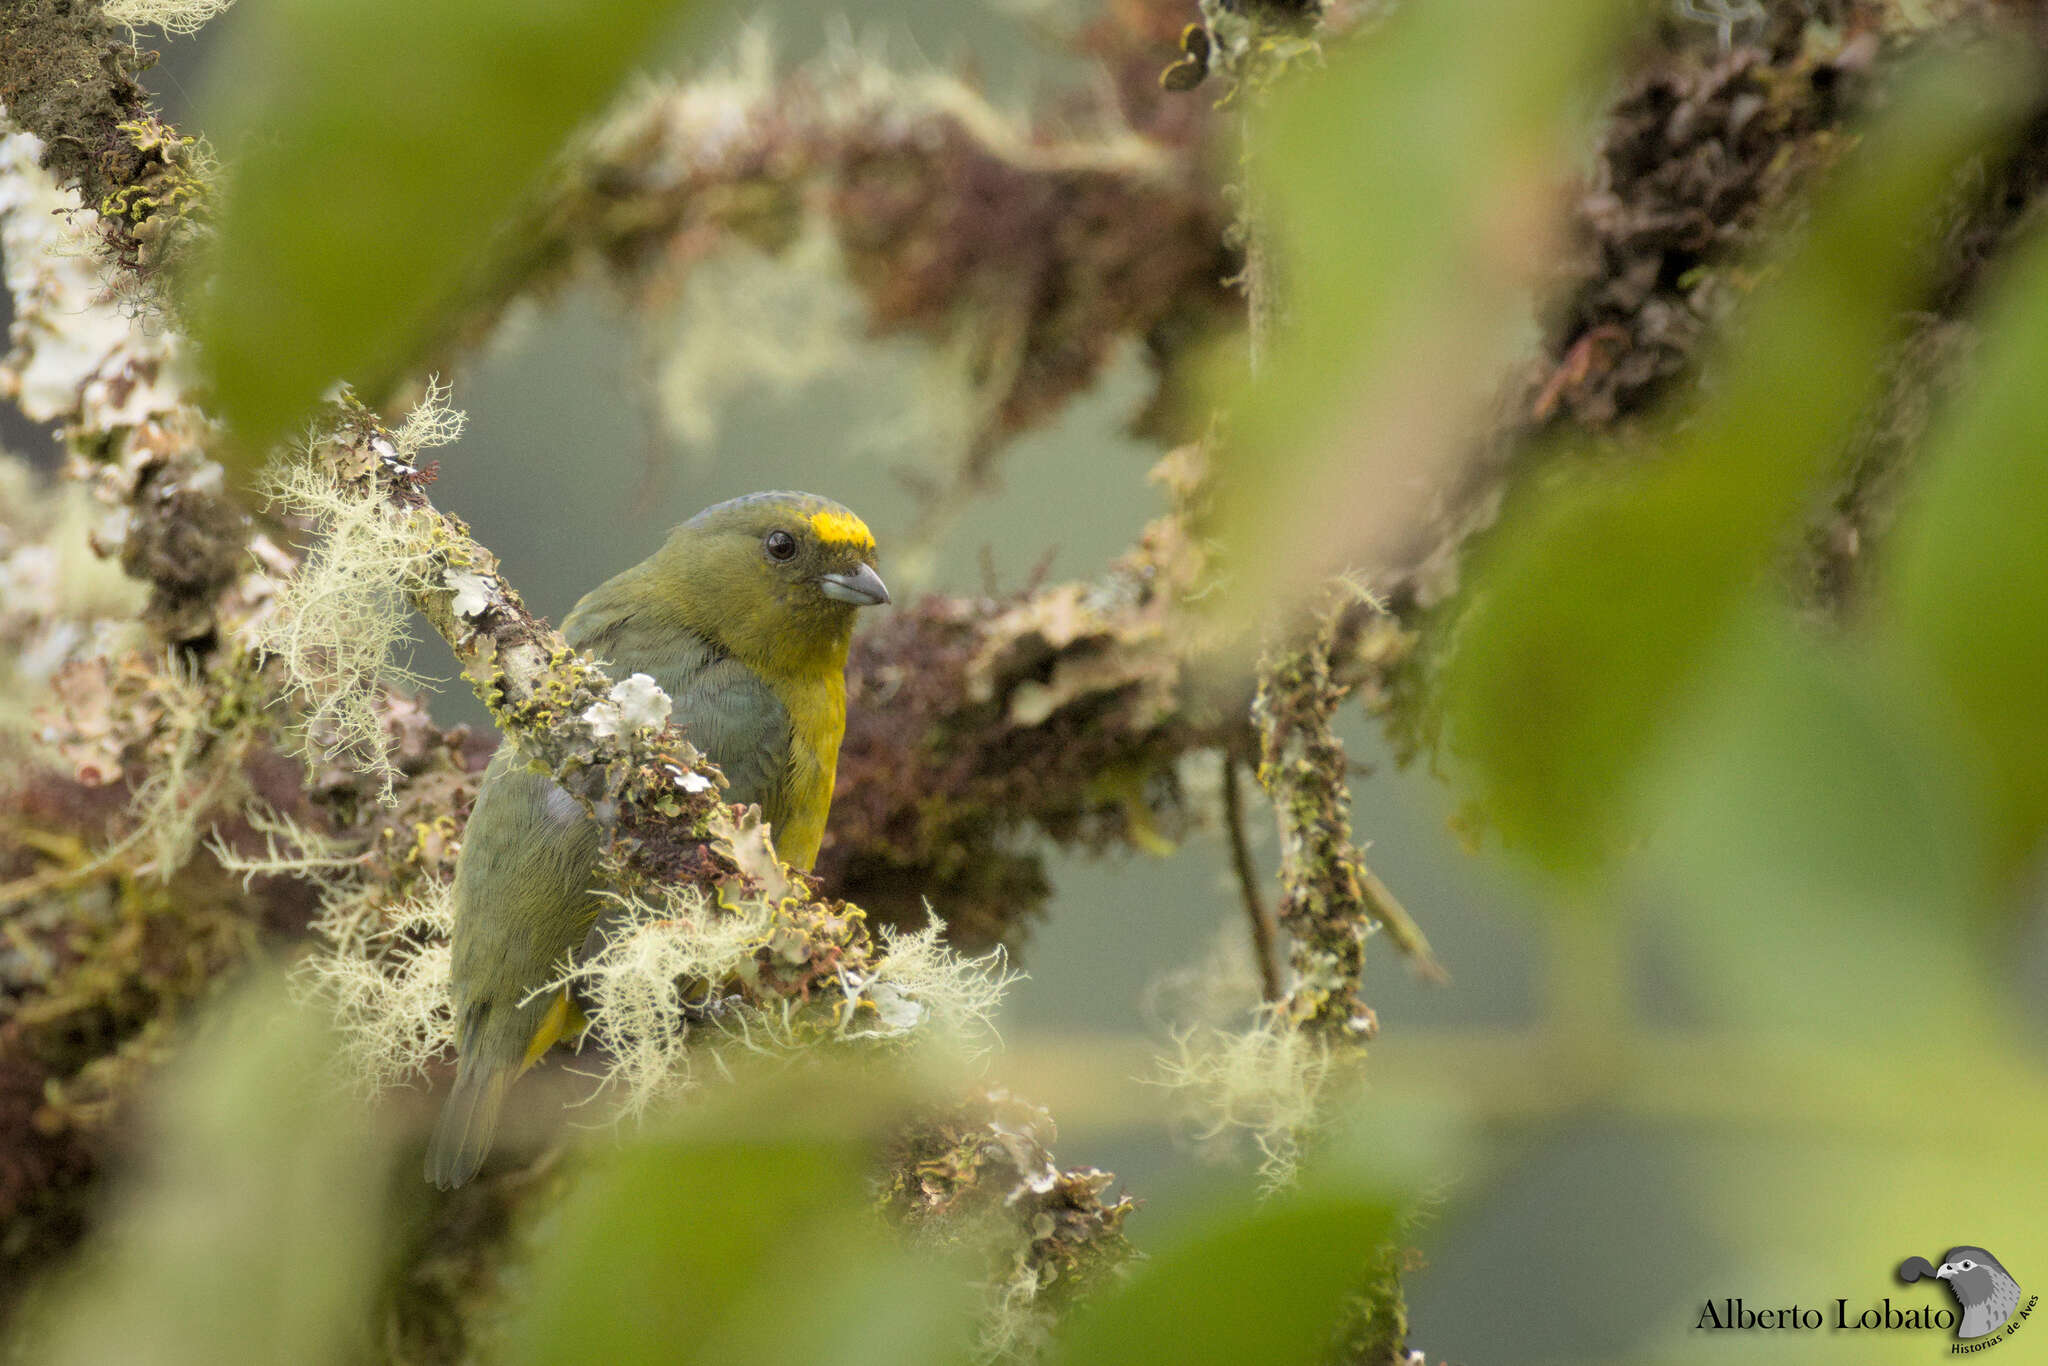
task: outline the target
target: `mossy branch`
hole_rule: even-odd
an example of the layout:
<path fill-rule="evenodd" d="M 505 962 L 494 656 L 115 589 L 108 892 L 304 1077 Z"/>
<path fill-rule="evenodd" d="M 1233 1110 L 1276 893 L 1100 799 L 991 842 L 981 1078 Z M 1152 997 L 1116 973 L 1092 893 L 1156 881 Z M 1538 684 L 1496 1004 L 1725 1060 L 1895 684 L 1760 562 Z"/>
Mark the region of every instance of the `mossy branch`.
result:
<path fill-rule="evenodd" d="M 1306 640 L 1271 652 L 1262 662 L 1252 712 L 1260 734 L 1258 778 L 1274 805 L 1281 835 L 1281 898 L 1277 920 L 1292 938 L 1291 982 L 1278 1008 L 1279 1016 L 1331 1041 L 1362 1042 L 1377 1034 L 1377 1016 L 1360 996 L 1368 935 L 1383 925 L 1424 975 L 1440 981 L 1446 977 L 1419 929 L 1366 864 L 1351 835 L 1346 749 L 1334 730 L 1334 714 L 1351 687 L 1340 673 L 1362 619 L 1379 609 L 1350 593 L 1340 593 Z"/>
<path fill-rule="evenodd" d="M 205 202 L 194 146 L 162 122 L 137 79 L 156 58 L 123 39 L 127 30 L 106 16 L 97 0 L 42 0 L 8 5 L 0 20 L 0 81 L 10 122 L 41 140 L 43 161 L 62 186 L 77 189 L 86 204 L 98 209 L 104 246 L 112 260 L 133 274 L 152 273 L 166 260 L 166 248 Z"/>
<path fill-rule="evenodd" d="M 433 476 L 408 463 L 405 439 L 354 400 L 346 399 L 310 442 L 310 459 L 344 497 L 381 499 L 387 510 L 390 555 L 414 566 L 403 580 L 406 597 L 453 652 L 474 692 L 521 755 L 603 819 L 624 865 L 643 864 L 673 876 L 706 837 L 725 779 L 674 727 L 619 725 L 621 687 L 596 662 L 573 648 L 548 622 L 529 611 L 490 551 L 475 540 L 460 520 L 436 508 L 423 490 Z"/>
<path fill-rule="evenodd" d="M 1177 362 L 1237 320 L 1223 281 L 1237 265 L 1222 233 L 1228 213 L 1207 163 L 1199 101 L 1148 123 L 1102 92 L 1076 97 L 1042 125 L 1004 113 L 968 83 L 932 74 L 900 74 L 849 50 L 778 78 L 763 44 L 690 83 L 650 83 L 563 156 L 518 221 L 507 229 L 416 365 L 436 369 L 492 333 L 507 306 L 594 267 L 651 304 L 675 299 L 698 263 L 734 245 L 776 254 L 816 237 L 829 241 L 878 333 L 911 332 L 935 342 L 960 364 L 968 407 L 960 467 L 928 488 L 934 507 L 987 485 L 1000 451 L 1011 436 L 1047 421 L 1095 381 L 1127 342 L 1140 342 L 1161 377 L 1156 400 L 1138 426 L 1157 435 L 1186 436 L 1192 415 L 1181 402 Z"/>
<path fill-rule="evenodd" d="M 981 1344 L 985 1360 L 1029 1359 L 1047 1340 L 1058 1315 L 1129 1258 L 1133 1251 L 1120 1230 L 1137 1203 L 1125 1194 L 1109 1195 L 1114 1177 L 1094 1168 L 1061 1170 L 1050 1149 L 1056 1133 L 1050 1113 L 1000 1089 L 976 1091 L 959 1104 L 925 1116 L 908 1127 L 892 1147 L 880 1203 L 914 1235 L 944 1246 L 978 1234 L 985 1246 L 987 1310 Z"/>

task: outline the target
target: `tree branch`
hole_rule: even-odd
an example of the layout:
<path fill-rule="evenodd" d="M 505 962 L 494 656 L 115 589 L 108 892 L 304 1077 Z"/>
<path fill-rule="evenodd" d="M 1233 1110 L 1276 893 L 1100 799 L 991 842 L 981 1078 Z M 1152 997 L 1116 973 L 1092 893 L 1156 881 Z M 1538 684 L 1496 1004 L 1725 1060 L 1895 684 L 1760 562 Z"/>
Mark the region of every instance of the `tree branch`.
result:
<path fill-rule="evenodd" d="M 1346 1043 L 1367 1041 L 1377 1034 L 1378 1018 L 1361 997 L 1366 937 L 1380 924 L 1399 924 L 1396 941 L 1425 975 L 1442 981 L 1443 971 L 1405 911 L 1365 868 L 1363 855 L 1352 842 L 1345 750 L 1333 724 L 1336 709 L 1351 688 L 1340 674 L 1362 617 L 1379 609 L 1347 593 L 1320 614 L 1315 630 L 1305 642 L 1276 649 L 1262 661 L 1252 711 L 1261 738 L 1258 778 L 1273 802 L 1280 831 L 1282 896 L 1277 918 L 1292 940 L 1292 982 L 1278 1009 L 1283 1018 L 1326 1038 Z"/>

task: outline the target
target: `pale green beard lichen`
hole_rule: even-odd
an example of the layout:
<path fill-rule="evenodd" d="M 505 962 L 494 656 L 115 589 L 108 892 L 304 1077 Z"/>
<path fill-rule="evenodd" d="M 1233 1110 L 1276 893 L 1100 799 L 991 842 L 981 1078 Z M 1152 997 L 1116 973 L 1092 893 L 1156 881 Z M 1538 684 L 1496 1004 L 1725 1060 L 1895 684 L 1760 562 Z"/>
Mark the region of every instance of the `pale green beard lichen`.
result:
<path fill-rule="evenodd" d="M 285 876 L 317 886 L 323 894 L 320 911 L 310 927 L 322 947 L 301 959 L 291 978 L 297 995 L 324 1007 L 333 1018 L 338 1042 L 338 1059 L 347 1080 L 367 1095 L 416 1079 L 434 1061 L 453 1052 L 454 1032 L 448 1007 L 449 937 L 453 917 L 449 885 L 431 878 L 414 882 L 414 894 L 392 906 L 384 888 L 363 878 L 363 859 L 344 842 L 327 837 L 260 803 L 251 803 L 243 814 L 265 843 L 261 854 L 241 853 L 217 837 L 210 850 L 225 870 L 241 876 L 246 886 L 256 876 Z"/>
<path fill-rule="evenodd" d="M 282 513 L 307 519 L 318 538 L 295 575 L 282 586 L 274 609 L 252 627 L 252 645 L 280 661 L 288 681 L 286 691 L 300 709 L 291 740 L 311 769 L 338 759 L 383 782 L 387 798 L 397 775 L 389 761 L 380 705 L 384 692 L 418 687 L 423 680 L 397 662 L 396 652 L 414 641 L 408 623 L 406 594 L 426 588 L 431 558 L 407 533 L 391 507 L 373 486 L 358 493 L 302 460 L 274 466 L 269 478 L 272 502 Z"/>
<path fill-rule="evenodd" d="M 235 0 L 106 0 L 102 12 L 111 23 L 131 30 L 154 29 L 170 35 L 190 35 L 232 6 Z"/>
<path fill-rule="evenodd" d="M 1328 1044 L 1263 1010 L 1252 1025 L 1236 1032 L 1203 1025 L 1174 1038 L 1175 1053 L 1161 1058 L 1159 1083 L 1174 1091 L 1197 1138 L 1207 1143 L 1236 1135 L 1248 1136 L 1259 1152 L 1259 1179 L 1269 1192 L 1293 1185 L 1305 1141 L 1318 1121 L 1318 1102 L 1334 1062 Z"/>
<path fill-rule="evenodd" d="M 1171 1047 L 1156 1060 L 1157 1074 L 1150 1081 L 1171 1091 L 1178 1121 L 1200 1146 L 1228 1155 L 1248 1139 L 1258 1155 L 1260 1180 L 1269 1193 L 1292 1185 L 1305 1140 L 1318 1123 L 1320 1105 L 1335 1060 L 1326 1044 L 1278 1017 L 1259 998 L 1259 985 L 1241 932 L 1234 921 L 1222 929 L 1201 961 L 1162 976 L 1147 992 L 1148 1009 L 1171 1032 Z"/>
<path fill-rule="evenodd" d="M 884 926 L 880 932 L 886 949 L 872 977 L 860 986 L 854 1014 L 864 1005 L 874 1006 L 877 1019 L 855 1025 L 854 1034 L 866 1037 L 898 1037 L 922 1027 L 930 1040 L 955 1049 L 964 1060 L 973 1061 L 987 1054 L 998 1043 L 993 1022 L 1007 988 L 1024 974 L 1009 970 L 1001 947 L 981 956 L 965 959 L 943 943 L 944 924 L 933 914 L 923 929 L 906 933 Z"/>
<path fill-rule="evenodd" d="M 618 1092 L 618 1114 L 629 1117 L 693 1085 L 697 1060 L 718 1064 L 726 1048 L 773 1053 L 842 1041 L 905 1041 L 960 1060 L 978 1057 L 994 1044 L 993 1016 L 1012 977 L 998 952 L 968 960 L 943 946 L 937 921 L 914 934 L 881 930 L 885 950 L 867 975 L 847 968 L 837 974 L 838 992 L 824 991 L 808 1002 L 786 999 L 760 1002 L 708 992 L 704 984 L 750 981 L 760 954 L 779 952 L 783 929 L 774 903 L 761 898 L 730 906 L 714 905 L 695 887 L 663 891 L 659 903 L 620 900 L 606 918 L 603 947 L 543 989 L 570 985 L 591 1013 L 580 1047 L 602 1058 L 601 1081 Z"/>
<path fill-rule="evenodd" d="M 454 1027 L 448 1004 L 450 953 L 447 939 L 454 918 L 447 885 L 429 882 L 410 898 L 374 917 L 377 908 L 367 897 L 336 893 L 314 929 L 329 938 L 330 948 L 303 959 L 294 981 L 310 998 L 327 1003 L 334 1017 L 343 1064 L 350 1077 L 367 1094 L 417 1079 L 436 1061 L 453 1055 Z M 365 932 L 365 911 L 381 922 L 381 927 Z"/>
<path fill-rule="evenodd" d="M 706 994 L 704 983 L 746 981 L 756 958 L 776 940 L 776 910 L 763 900 L 718 908 L 692 887 L 667 893 L 659 904 L 619 902 L 609 918 L 604 948 L 536 991 L 571 983 L 590 1012 L 589 1024 L 578 1044 L 583 1065 L 612 1096 L 614 1116 L 629 1119 L 693 1087 L 702 1063 L 719 1070 L 726 1049 L 778 1054 L 842 1040 L 915 1043 L 950 1058 L 974 1057 L 993 1044 L 993 1015 L 1010 980 L 998 954 L 967 960 L 942 947 L 936 925 L 912 934 L 884 933 L 887 949 L 867 979 L 844 975 L 841 993 L 763 1003 Z M 313 928 L 327 943 L 302 963 L 295 978 L 303 992 L 333 1010 L 351 1079 L 371 1091 L 411 1081 L 454 1053 L 448 1000 L 452 908 L 446 887 L 434 883 L 387 911 L 342 877 L 330 887 L 328 906 Z M 237 862 L 243 872 L 317 868 L 318 853 Z"/>
<path fill-rule="evenodd" d="M 291 736 L 310 768 L 338 759 L 381 781 L 387 802 L 395 779 L 382 718 L 385 693 L 417 688 L 425 681 L 398 661 L 398 652 L 413 643 L 406 595 L 424 590 L 433 571 L 432 553 L 409 533 L 400 515 L 367 480 L 361 489 L 341 484 L 306 458 L 283 459 L 267 473 L 271 501 L 283 514 L 308 519 L 317 538 L 298 570 L 280 589 L 275 607 L 251 628 L 252 645 L 283 663 L 288 693 L 301 710 Z M 447 405 L 448 388 L 430 379 L 425 396 L 396 435 L 395 459 L 412 466 L 423 451 L 457 439 L 465 416 Z"/>
<path fill-rule="evenodd" d="M 459 439 L 466 427 L 467 415 L 449 404 L 453 386 L 441 382 L 437 374 L 429 377 L 422 399 L 407 415 L 395 437 L 396 455 L 401 463 L 412 465 L 427 450 L 451 444 Z"/>
<path fill-rule="evenodd" d="M 814 216 L 803 219 L 799 238 L 772 256 L 743 241 L 729 245 L 692 267 L 668 334 L 654 343 L 660 351 L 656 390 L 664 423 L 690 454 L 709 459 L 720 434 L 721 417 L 741 396 L 806 393 L 810 401 L 853 410 L 859 416 L 834 444 L 841 457 L 865 461 L 930 463 L 966 445 L 990 404 L 968 380 L 970 346 L 941 349 L 908 337 L 874 337 L 866 303 L 850 282 L 829 222 Z"/>
<path fill-rule="evenodd" d="M 173 657 L 166 661 L 155 696 L 163 710 L 152 764 L 145 779 L 134 789 L 129 808 L 132 833 L 100 856 L 108 861 L 138 844 L 149 852 L 142 868 L 166 882 L 188 861 L 203 835 L 202 823 L 247 788 L 241 762 L 260 727 L 260 717 L 252 711 L 226 705 L 192 667 Z"/>
<path fill-rule="evenodd" d="M 725 1052 L 787 1053 L 844 1042 L 914 1048 L 921 1057 L 954 1064 L 974 1061 L 994 1044 L 993 1016 L 1011 980 L 1000 953 L 965 959 L 943 946 L 937 920 L 914 934 L 881 930 L 882 949 L 865 972 L 841 968 L 806 1000 L 746 995 L 737 989 L 758 982 L 761 956 L 796 950 L 801 937 L 786 916 L 787 901 L 757 896 L 732 904 L 714 904 L 696 887 L 662 889 L 652 901 L 612 897 L 599 950 L 534 989 L 541 994 L 570 984 L 589 1013 L 578 1065 L 611 1094 L 613 1117 L 630 1118 L 693 1087 L 703 1064 L 722 1071 Z M 356 875 L 357 861 L 340 845 L 261 810 L 252 817 L 268 848 L 257 857 L 216 849 L 225 866 L 246 876 L 282 873 L 313 880 L 325 889 L 324 908 L 312 927 L 323 945 L 301 963 L 294 977 L 301 991 L 334 1012 L 350 1079 L 369 1092 L 414 1080 L 454 1054 L 454 1035 L 448 1000 L 453 910 L 447 885 L 429 880 L 394 907 Z"/>

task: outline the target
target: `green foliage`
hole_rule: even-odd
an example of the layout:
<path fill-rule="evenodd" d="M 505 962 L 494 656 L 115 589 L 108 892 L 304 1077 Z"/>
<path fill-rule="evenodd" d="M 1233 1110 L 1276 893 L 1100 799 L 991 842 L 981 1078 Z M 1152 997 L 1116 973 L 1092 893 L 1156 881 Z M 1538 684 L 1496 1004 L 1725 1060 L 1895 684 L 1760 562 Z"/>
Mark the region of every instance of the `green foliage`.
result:
<path fill-rule="evenodd" d="M 905 1124 L 935 1101 L 902 1073 L 831 1058 L 797 1066 L 735 1067 L 731 1086 L 576 1158 L 562 1196 L 530 1198 L 517 1289 L 473 1342 L 481 1360 L 523 1366 L 595 1360 L 904 1366 L 975 1361 L 986 1308 L 972 1228 L 909 1236 L 876 1208 L 877 1181 Z M 86 1259 L 55 1286 L 8 1349 L 19 1361 L 336 1362 L 374 1357 L 370 1311 L 396 1220 L 373 1193 L 429 1202 L 428 1188 L 386 1179 L 398 1155 L 390 1116 L 334 1086 L 318 1012 L 289 1007 L 268 987 L 209 1015 L 166 1091 L 148 1165 L 127 1179 L 120 1215 Z M 1347 1323 L 1381 1323 L 1399 1307 L 1383 1277 L 1419 1136 L 1361 1132 L 1338 1125 L 1339 1165 L 1323 1164 L 1300 1191 L 1265 1204 L 1240 1184 L 1217 1194 L 1190 1230 L 1174 1238 L 1127 1284 L 1101 1290 L 1056 1353 L 1069 1366 L 1151 1359 L 1164 1350 L 1187 1362 L 1314 1362 Z"/>
<path fill-rule="evenodd" d="M 1184 1366 L 1281 1366 L 1318 1360 L 1337 1336 L 1352 1299 L 1364 1289 L 1377 1253 L 1393 1240 L 1399 1227 L 1394 1205 L 1360 1191 L 1339 1188 L 1302 1191 L 1250 1209 L 1234 1200 L 1153 1258 L 1122 1292 L 1080 1311 L 1050 1360 L 1058 1366 L 1121 1366 L 1125 1363 L 1170 1359 Z"/>
<path fill-rule="evenodd" d="M 1495 546 L 1461 636 L 1444 698 L 1451 735 L 1489 818 L 1507 839 L 1555 870 L 1585 875 L 1637 836 L 1631 809 L 1641 768 L 1760 574 L 1873 392 L 1873 376 L 1913 292 L 1931 207 L 1959 164 L 2016 110 L 2017 80 L 1979 56 L 1922 73 L 1898 97 L 1788 252 L 1777 261 L 1719 376 L 1709 381 L 1714 399 L 1647 470 L 1603 479 L 1574 479 L 1536 491 Z"/>
<path fill-rule="evenodd" d="M 479 0 L 288 0 L 244 7 L 221 23 L 228 40 L 213 69 L 201 119 L 231 172 L 215 240 L 191 283 L 195 330 L 215 385 L 216 403 L 245 451 L 259 451 L 287 431 L 337 379 L 381 395 L 424 342 L 465 271 L 477 262 L 494 231 L 575 127 L 598 111 L 677 5 L 633 1 Z"/>
<path fill-rule="evenodd" d="M 2048 708 L 2043 707 L 2042 682 L 2048 675 L 2048 482 L 2041 474 L 2041 454 L 2048 446 L 2048 407 L 2040 399 L 2041 376 L 2048 373 L 2048 240 L 2036 240 L 2013 266 L 2003 295 L 1989 320 L 1972 393 L 1931 443 L 1928 474 L 1907 522 L 1900 528 L 1887 607 L 1903 654 L 1949 707 L 1973 761 L 1981 764 L 1987 786 L 1984 796 L 2002 872 L 2032 852 L 2048 817 Z"/>
<path fill-rule="evenodd" d="M 1819 1292 L 1840 1267 L 1878 1294 L 1891 1248 L 1946 1245 L 1959 1220 L 2030 1261 L 2048 1258 L 2039 1212 L 2014 1197 L 2048 1133 L 2048 1089 L 2009 995 L 2005 944 L 1984 931 L 2048 829 L 2048 729 L 2039 700 L 2048 661 L 2048 495 L 2038 378 L 2048 367 L 2048 242 L 1983 281 L 1981 372 L 1938 422 L 1890 540 L 1869 544 L 1880 590 L 1832 637 L 1794 615 L 1772 574 L 1873 401 L 1908 312 L 1925 297 L 1928 246 L 2016 119 L 2024 77 L 2005 54 L 1952 48 L 1938 64 L 1882 76 L 1878 115 L 1859 135 L 1838 131 L 1843 163 L 1763 262 L 1724 277 L 1753 294 L 1684 414 L 1641 430 L 1616 429 L 1607 450 L 1558 452 L 1508 497 L 1500 528 L 1468 574 L 1442 681 L 1451 759 L 1483 822 L 1549 873 L 1571 878 L 1571 906 L 1557 905 L 1552 1058 L 1532 1049 L 1471 1086 L 1471 1105 L 1530 1084 L 1554 1107 L 1597 1106 L 1666 1122 L 1688 1209 L 1706 1231 L 1696 1255 L 1727 1264 L 1718 1284 Z M 1473 379 L 1510 351 L 1518 275 L 1502 242 L 1541 232 L 1533 188 L 1563 171 L 1565 131 L 1609 34 L 1594 7 L 1563 7 L 1538 30 L 1455 4 L 1404 7 L 1321 80 L 1278 92 L 1253 182 L 1282 261 L 1290 325 L 1233 411 L 1234 535 L 1261 552 L 1237 566 L 1248 605 L 1345 565 L 1409 569 L 1447 468 L 1466 469 L 1484 417 Z M 1679 956 L 1675 1011 L 1699 1030 L 1648 1029 L 1634 1017 L 1625 907 L 1649 903 Z M 1642 1317 L 1639 1359 L 1705 1359 L 1718 1345 L 1673 1337 L 1657 1305 Z M 1916 1359 L 1925 1342 L 1848 1340 L 1781 1348 L 1801 1360 L 1834 1346 L 1844 1360 Z M 1601 1274 L 1603 1230 L 1588 1228 L 1577 1250 Z"/>
<path fill-rule="evenodd" d="M 1238 611 L 1249 618 L 1354 564 L 1381 562 L 1392 544 L 1417 531 L 1402 485 L 1429 482 L 1429 466 L 1477 424 L 1499 364 L 1510 356 L 1561 182 L 1627 5 L 1619 0 L 1552 0 L 1537 23 L 1501 22 L 1493 0 L 1441 0 L 1401 7 L 1383 29 L 1332 53 L 1327 73 L 1294 70 L 1249 139 L 1250 229 L 1270 238 L 1278 278 L 1258 283 L 1283 322 L 1252 385 L 1229 398 L 1230 428 L 1220 462 Z"/>
<path fill-rule="evenodd" d="M 1985 842 L 1938 711 L 1861 642 L 1817 640 L 1781 610 L 1754 609 L 1700 683 L 1701 705 L 1680 717 L 1676 738 L 1643 767 L 1654 776 L 1650 804 L 1660 822 L 1645 859 L 1673 892 L 1680 912 L 1671 922 L 1691 955 L 1716 1026 L 1749 1028 L 1762 1021 L 1807 1037 L 1857 1044 L 1889 1038 L 1905 1019 L 1939 1020 L 1942 1033 L 2010 1029 L 1977 977 L 1977 946 L 1964 930 L 1985 889 L 1980 874 Z"/>
<path fill-rule="evenodd" d="M 869 1193 L 883 1121 L 903 1098 L 847 1072 L 813 1071 L 742 1089 L 665 1133 L 631 1142 L 614 1158 L 594 1164 L 550 1221 L 543 1265 L 504 1330 L 505 1361 L 535 1365 L 597 1361 L 664 1361 L 799 1366 L 806 1362 L 913 1366 L 967 1360 L 972 1339 L 971 1288 L 963 1263 L 906 1248 L 873 1209 Z"/>
<path fill-rule="evenodd" d="M 8 1358 L 54 1366 L 147 1361 L 169 1366 L 291 1362 L 314 1364 L 358 1360 L 367 1343 L 370 1304 L 381 1233 L 381 1211 L 364 1193 L 380 1188 L 390 1152 L 357 1104 L 323 1086 L 318 1062 L 327 1041 L 317 1013 L 289 1008 L 273 982 L 223 1004 L 199 1029 L 154 1106 L 146 1162 L 126 1176 L 110 1224 L 23 1330 Z"/>

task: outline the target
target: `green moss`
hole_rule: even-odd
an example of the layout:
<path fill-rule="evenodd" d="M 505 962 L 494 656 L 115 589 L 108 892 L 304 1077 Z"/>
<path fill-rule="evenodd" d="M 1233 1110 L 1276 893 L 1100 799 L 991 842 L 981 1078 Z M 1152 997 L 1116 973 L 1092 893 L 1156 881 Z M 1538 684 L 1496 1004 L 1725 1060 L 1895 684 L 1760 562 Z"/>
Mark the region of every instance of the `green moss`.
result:
<path fill-rule="evenodd" d="M 1336 1349 L 1328 1357 L 1329 1366 L 1404 1366 L 1408 1359 L 1407 1337 L 1409 1324 L 1400 1275 L 1406 1255 L 1400 1247 L 1384 1247 L 1369 1272 L 1365 1286 L 1351 1302 Z"/>

